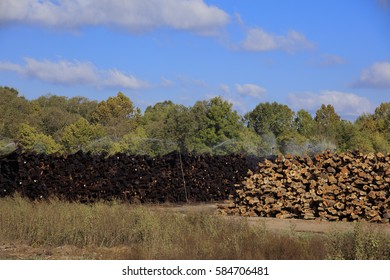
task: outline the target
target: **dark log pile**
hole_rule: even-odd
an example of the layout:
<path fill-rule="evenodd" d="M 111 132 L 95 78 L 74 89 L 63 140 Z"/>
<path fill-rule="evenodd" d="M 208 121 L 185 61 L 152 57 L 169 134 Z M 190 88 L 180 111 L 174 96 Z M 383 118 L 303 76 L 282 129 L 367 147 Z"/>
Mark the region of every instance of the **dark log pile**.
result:
<path fill-rule="evenodd" d="M 247 174 L 248 170 L 256 168 L 259 159 L 249 158 L 238 155 L 220 156 L 202 155 L 192 156 L 175 153 L 153 158 L 148 156 L 130 156 L 123 154 L 118 154 L 108 157 L 80 152 L 66 156 L 47 155 L 28 153 L 21 153 L 16 151 L 8 155 L 0 157 L 0 197 L 11 195 L 17 192 L 31 199 L 44 199 L 50 197 L 57 197 L 64 200 L 86 203 L 102 200 L 120 199 L 135 203 L 152 203 L 198 201 L 218 201 L 226 199 L 233 193 L 237 184 L 243 180 Z"/>
<path fill-rule="evenodd" d="M 333 221 L 337 220 L 348 221 L 364 220 L 374 222 L 389 223 L 390 215 L 390 200 L 389 196 L 390 182 L 390 155 L 377 154 L 345 153 L 340 154 L 327 152 L 312 158 L 304 157 L 280 156 L 273 161 L 267 160 L 259 165 L 259 171 L 250 174 L 242 184 L 230 198 L 230 203 L 228 207 L 221 206 L 219 211 L 223 214 L 285 218 L 317 219 Z"/>

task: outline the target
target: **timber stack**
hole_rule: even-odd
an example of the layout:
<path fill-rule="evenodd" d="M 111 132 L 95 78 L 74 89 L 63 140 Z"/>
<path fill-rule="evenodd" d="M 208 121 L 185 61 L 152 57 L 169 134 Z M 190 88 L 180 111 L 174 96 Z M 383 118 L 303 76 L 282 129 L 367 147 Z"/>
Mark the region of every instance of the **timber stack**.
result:
<path fill-rule="evenodd" d="M 250 172 L 240 187 L 230 197 L 228 207 L 221 206 L 219 210 L 222 214 L 235 215 L 286 218 L 296 218 L 310 220 L 315 219 L 333 221 L 366 221 L 384 223 L 389 223 L 390 215 L 390 200 L 389 196 L 390 180 L 390 156 L 379 153 L 364 154 L 357 152 L 350 152 L 338 154 L 327 151 L 313 158 L 297 156 L 280 156 L 273 161 L 267 160 L 259 164 L 259 170 L 254 173 Z"/>
<path fill-rule="evenodd" d="M 235 185 L 244 179 L 249 169 L 254 170 L 261 159 L 239 155 L 214 156 L 210 155 L 186 155 L 175 152 L 162 156 L 151 157 L 144 155 L 128 155 L 119 153 L 110 156 L 79 152 L 69 155 L 50 155 L 15 152 L 0 157 L 0 197 L 11 196 L 16 192 L 33 200 L 37 200 L 55 197 L 64 200 L 86 203 L 92 203 L 98 201 L 123 200 L 132 203 L 162 203 L 222 201 L 228 199 L 229 194 L 234 193 Z"/>

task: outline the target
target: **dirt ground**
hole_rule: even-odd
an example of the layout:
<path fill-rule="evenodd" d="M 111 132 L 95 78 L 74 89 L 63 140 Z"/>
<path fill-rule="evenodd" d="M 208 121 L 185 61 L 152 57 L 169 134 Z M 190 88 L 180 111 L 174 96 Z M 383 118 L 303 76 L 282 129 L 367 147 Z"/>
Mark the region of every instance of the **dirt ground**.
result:
<path fill-rule="evenodd" d="M 267 229 L 278 231 L 289 231 L 313 233 L 327 233 L 333 231 L 352 231 L 356 223 L 350 222 L 344 222 L 340 221 L 334 222 L 315 220 L 289 219 L 268 218 L 260 217 L 251 217 L 229 216 L 220 216 L 226 219 L 234 219 L 238 220 L 243 219 L 247 220 L 251 224 L 260 224 L 265 225 Z M 183 214 L 191 212 L 202 212 L 210 214 L 216 214 L 219 205 L 223 206 L 223 203 L 195 203 L 197 204 L 169 205 L 169 204 L 162 206 L 156 206 L 157 209 L 166 209 L 183 213 Z M 390 233 L 390 224 L 375 224 L 380 230 L 385 232 Z"/>

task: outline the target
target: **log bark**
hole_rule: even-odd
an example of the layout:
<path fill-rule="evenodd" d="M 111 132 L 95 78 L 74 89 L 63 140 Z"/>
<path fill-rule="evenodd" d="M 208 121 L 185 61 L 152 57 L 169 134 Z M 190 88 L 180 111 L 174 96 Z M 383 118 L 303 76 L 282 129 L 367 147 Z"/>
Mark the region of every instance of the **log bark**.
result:
<path fill-rule="evenodd" d="M 284 156 L 280 155 L 273 161 L 268 161 L 259 164 L 258 173 L 250 173 L 242 184 L 240 192 L 233 195 L 237 207 L 252 207 L 240 198 L 242 193 L 258 198 L 255 209 L 259 216 L 285 218 L 320 219 L 335 221 L 339 220 L 348 221 L 364 220 L 374 222 L 389 223 L 390 217 L 390 200 L 389 196 L 390 182 L 390 156 L 381 154 L 344 153 L 341 154 L 326 152 L 316 156 L 312 159 L 307 157 L 293 157 L 289 155 Z M 227 214 L 237 212 L 231 207 L 224 209 Z"/>

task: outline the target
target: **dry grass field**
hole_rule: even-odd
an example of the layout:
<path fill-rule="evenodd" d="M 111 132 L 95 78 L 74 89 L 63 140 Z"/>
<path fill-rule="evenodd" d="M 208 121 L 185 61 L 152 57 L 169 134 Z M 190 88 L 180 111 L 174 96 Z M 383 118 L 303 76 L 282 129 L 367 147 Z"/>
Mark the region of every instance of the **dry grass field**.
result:
<path fill-rule="evenodd" d="M 33 202 L 17 196 L 0 199 L 0 259 L 177 259 L 328 259 L 390 259 L 390 225 L 376 225 L 365 223 L 322 223 L 314 222 L 310 224 L 295 220 L 259 219 L 236 218 L 216 215 L 215 205 L 140 205 L 136 206 L 117 202 L 104 202 L 88 205 L 64 202 L 53 199 L 48 201 Z"/>

